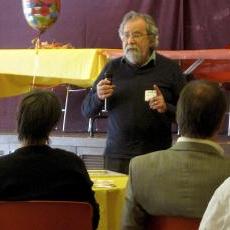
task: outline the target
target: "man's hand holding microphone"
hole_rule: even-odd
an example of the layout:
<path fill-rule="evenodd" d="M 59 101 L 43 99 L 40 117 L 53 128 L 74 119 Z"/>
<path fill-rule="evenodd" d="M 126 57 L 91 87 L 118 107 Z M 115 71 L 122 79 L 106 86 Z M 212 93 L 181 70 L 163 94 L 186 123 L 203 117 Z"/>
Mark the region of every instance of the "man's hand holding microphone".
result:
<path fill-rule="evenodd" d="M 105 111 L 107 111 L 107 98 L 108 98 L 112 95 L 114 91 L 115 85 L 112 84 L 112 74 L 106 73 L 105 74 L 104 73 L 105 77 L 105 78 L 100 81 L 99 82 L 97 85 L 97 95 L 100 100 L 105 100 L 104 112 Z"/>

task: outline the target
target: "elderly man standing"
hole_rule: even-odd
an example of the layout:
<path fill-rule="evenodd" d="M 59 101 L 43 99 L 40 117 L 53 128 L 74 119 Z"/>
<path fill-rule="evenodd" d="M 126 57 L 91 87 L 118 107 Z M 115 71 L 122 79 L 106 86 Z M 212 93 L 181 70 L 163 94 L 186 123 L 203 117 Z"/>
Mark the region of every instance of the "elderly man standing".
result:
<path fill-rule="evenodd" d="M 122 43 L 124 56 L 111 61 L 106 65 L 83 102 L 82 108 L 83 114 L 87 117 L 92 117 L 98 114 L 104 106 L 104 100 L 107 99 L 108 115 L 108 133 L 105 151 L 105 168 L 111 170 L 128 173 L 128 167 L 130 159 L 135 156 L 170 147 L 172 142 L 171 129 L 171 124 L 175 117 L 175 107 L 181 90 L 185 84 L 185 80 L 177 64 L 171 60 L 158 54 L 155 50 L 158 44 L 158 30 L 151 16 L 131 11 L 125 15 L 119 29 L 119 33 Z"/>
<path fill-rule="evenodd" d="M 226 101 L 223 93 L 217 84 L 209 82 L 196 80 L 191 82 L 185 86 L 181 93 L 177 106 L 177 120 L 181 135 L 174 146 L 166 150 L 158 151 L 141 156 L 136 157 L 130 161 L 129 179 L 126 197 L 122 230 L 141 230 L 147 229 L 146 226 L 149 216 L 180 216 L 201 218 L 214 191 L 226 178 L 230 176 L 230 159 L 224 155 L 224 152 L 220 145 L 214 141 L 223 120 L 226 109 Z"/>

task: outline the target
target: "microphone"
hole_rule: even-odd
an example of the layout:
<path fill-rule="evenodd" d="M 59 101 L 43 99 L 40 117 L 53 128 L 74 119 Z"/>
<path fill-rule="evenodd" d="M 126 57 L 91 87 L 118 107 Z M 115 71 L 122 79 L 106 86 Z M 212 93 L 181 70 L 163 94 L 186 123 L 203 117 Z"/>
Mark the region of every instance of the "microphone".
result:
<path fill-rule="evenodd" d="M 104 74 L 104 79 L 106 79 L 110 81 L 110 84 L 112 84 L 112 72 L 106 71 Z M 107 108 L 107 104 L 108 104 L 107 98 L 105 98 L 104 103 L 104 109 L 101 111 L 106 112 L 108 112 Z"/>

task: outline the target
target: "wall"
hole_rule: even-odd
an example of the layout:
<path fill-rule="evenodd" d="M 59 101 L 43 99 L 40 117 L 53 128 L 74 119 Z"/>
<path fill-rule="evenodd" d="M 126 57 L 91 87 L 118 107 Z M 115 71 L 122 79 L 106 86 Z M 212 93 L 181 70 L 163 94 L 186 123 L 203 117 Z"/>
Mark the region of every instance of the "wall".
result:
<path fill-rule="evenodd" d="M 160 49 L 190 49 L 219 48 L 223 47 L 230 43 L 230 32 L 229 28 L 230 20 L 230 9 L 229 0 L 203 0 L 201 1 L 187 0 L 95 0 L 62 0 L 61 13 L 57 22 L 46 31 L 41 40 L 55 41 L 65 43 L 71 43 L 78 48 L 82 48 L 86 47 L 91 48 L 101 47 L 110 48 L 120 48 L 120 43 L 117 32 L 119 24 L 124 13 L 130 10 L 134 10 L 147 13 L 153 16 L 156 20 L 159 26 L 160 36 Z M 29 27 L 23 15 L 21 0 L 0 0 L 0 48 L 26 48 L 31 46 L 31 40 L 36 36 L 36 31 Z"/>

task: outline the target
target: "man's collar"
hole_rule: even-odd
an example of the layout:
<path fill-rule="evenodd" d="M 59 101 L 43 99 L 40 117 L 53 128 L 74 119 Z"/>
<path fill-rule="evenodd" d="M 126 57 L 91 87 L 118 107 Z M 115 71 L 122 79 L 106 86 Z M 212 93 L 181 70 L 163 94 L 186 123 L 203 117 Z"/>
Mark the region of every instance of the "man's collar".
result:
<path fill-rule="evenodd" d="M 152 61 L 154 61 L 154 64 L 156 59 L 156 54 L 155 50 L 153 50 L 151 55 L 147 61 L 139 67 L 143 67 L 150 63 Z"/>
<path fill-rule="evenodd" d="M 217 143 L 209 139 L 192 138 L 188 137 L 182 137 L 184 136 L 180 137 L 177 140 L 177 142 L 193 142 L 197 143 L 206 144 L 211 146 L 217 150 L 222 156 L 224 155 L 224 151 L 222 147 Z"/>

